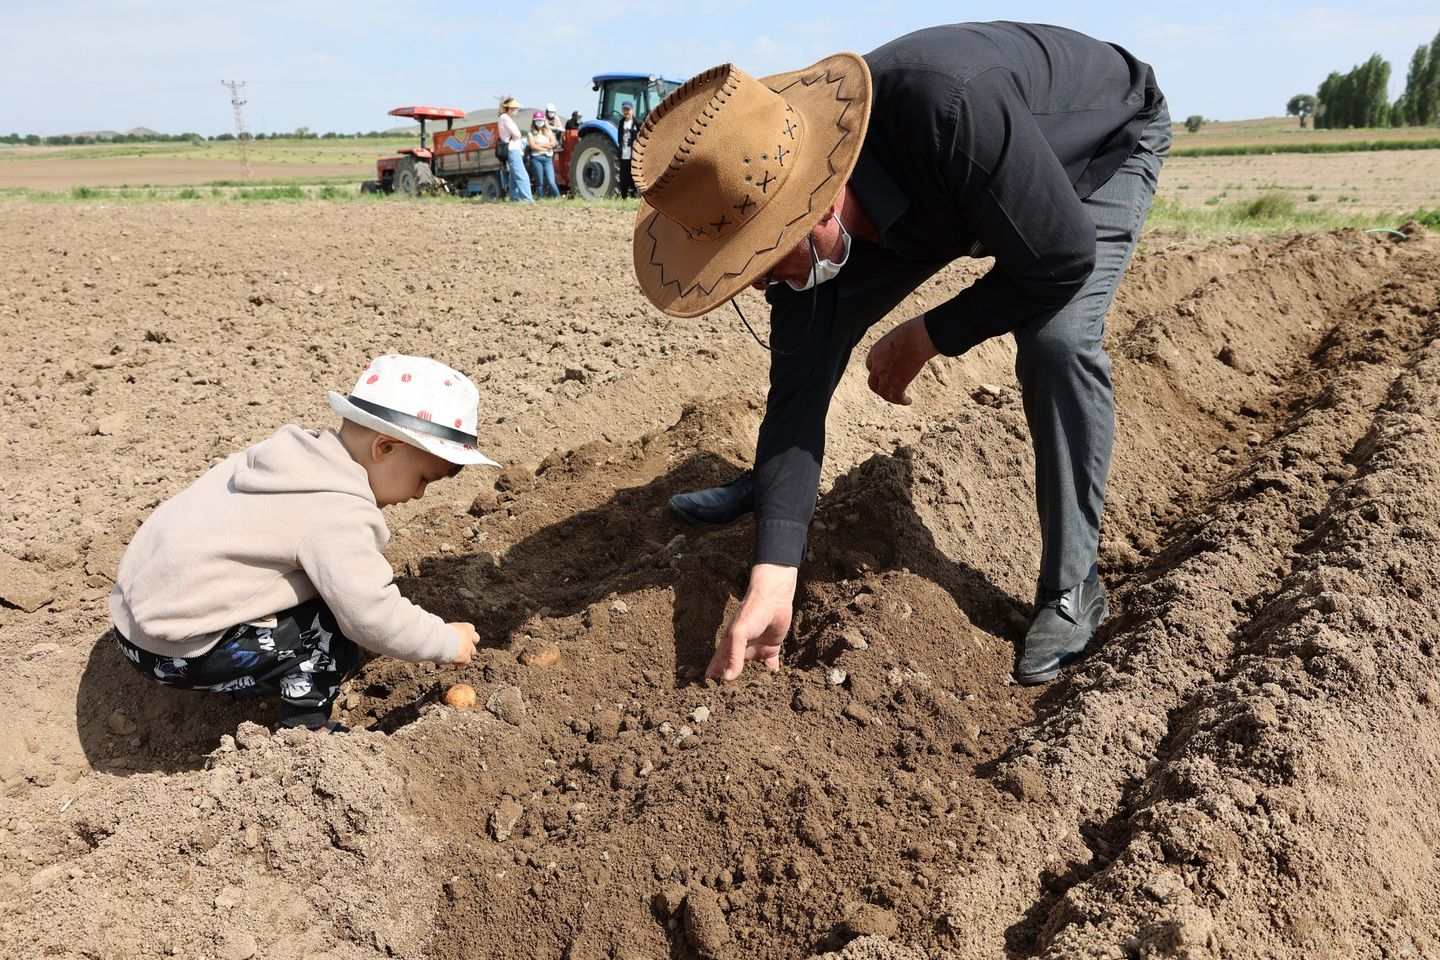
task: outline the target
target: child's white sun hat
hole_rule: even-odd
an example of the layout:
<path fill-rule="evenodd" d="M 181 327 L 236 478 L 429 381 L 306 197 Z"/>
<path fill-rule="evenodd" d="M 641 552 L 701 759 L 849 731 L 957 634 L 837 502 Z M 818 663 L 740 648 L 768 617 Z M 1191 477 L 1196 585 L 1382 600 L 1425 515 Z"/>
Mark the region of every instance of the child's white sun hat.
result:
<path fill-rule="evenodd" d="M 330 406 L 341 417 L 408 443 L 454 464 L 501 465 L 476 450 L 479 391 L 472 380 L 450 367 L 430 358 L 391 354 L 374 358 L 360 375 L 348 397 L 334 391 L 327 392 Z"/>

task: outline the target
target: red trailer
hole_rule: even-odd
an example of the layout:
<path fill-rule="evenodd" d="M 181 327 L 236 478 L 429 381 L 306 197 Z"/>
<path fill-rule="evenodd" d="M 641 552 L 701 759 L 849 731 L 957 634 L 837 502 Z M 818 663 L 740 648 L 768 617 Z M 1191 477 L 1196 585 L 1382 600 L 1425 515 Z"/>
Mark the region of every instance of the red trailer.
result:
<path fill-rule="evenodd" d="M 361 192 L 399 192 L 409 197 L 445 191 L 463 195 L 479 195 L 491 200 L 501 198 L 501 165 L 494 152 L 498 121 L 455 128 L 455 120 L 464 118 L 465 112 L 461 109 L 406 105 L 389 111 L 389 115 L 416 119 L 420 124 L 419 146 L 402 149 L 398 155 L 377 159 L 377 178 L 361 183 Z M 576 131 L 568 131 L 555 156 L 556 174 L 562 191 L 567 191 L 569 166 L 565 159 L 574 147 Z M 428 144 L 426 122 L 445 120 L 445 129 L 434 131 Z"/>

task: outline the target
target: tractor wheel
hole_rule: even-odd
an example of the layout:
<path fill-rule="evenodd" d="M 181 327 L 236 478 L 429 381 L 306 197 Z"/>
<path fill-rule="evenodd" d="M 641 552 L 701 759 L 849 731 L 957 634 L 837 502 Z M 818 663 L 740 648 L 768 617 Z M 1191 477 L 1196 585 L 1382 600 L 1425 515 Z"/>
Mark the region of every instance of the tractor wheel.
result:
<path fill-rule="evenodd" d="M 414 165 L 416 180 L 417 194 L 427 196 L 434 195 L 442 191 L 444 185 L 435 175 L 428 163 L 417 159 Z"/>
<path fill-rule="evenodd" d="M 576 196 L 588 200 L 598 200 L 619 194 L 619 157 L 618 148 L 605 133 L 593 132 L 580 137 L 570 168 L 570 185 Z"/>
<path fill-rule="evenodd" d="M 372 180 L 368 180 L 361 183 L 359 190 L 360 194 L 376 194 L 382 191 L 380 185 L 377 181 Z"/>
<path fill-rule="evenodd" d="M 489 174 L 479 178 L 478 195 L 488 201 L 496 201 L 501 200 L 503 196 L 500 181 L 498 174 Z"/>
<path fill-rule="evenodd" d="M 392 192 L 409 197 L 416 197 L 419 192 L 416 169 L 419 165 L 415 158 L 407 156 L 401 159 L 394 170 Z"/>

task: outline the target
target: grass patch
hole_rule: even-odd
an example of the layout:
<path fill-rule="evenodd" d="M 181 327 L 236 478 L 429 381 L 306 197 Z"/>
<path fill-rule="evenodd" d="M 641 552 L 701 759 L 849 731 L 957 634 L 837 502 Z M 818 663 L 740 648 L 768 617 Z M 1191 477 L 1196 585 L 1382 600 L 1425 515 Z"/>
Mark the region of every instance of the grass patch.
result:
<path fill-rule="evenodd" d="M 304 200 L 310 198 L 311 194 L 302 187 L 298 185 L 291 184 L 286 186 L 272 186 L 237 190 L 234 195 L 235 199 L 242 201 L 273 200 Z"/>
<path fill-rule="evenodd" d="M 1250 201 L 1242 201 L 1237 204 L 1236 215 L 1238 219 L 1246 221 L 1261 220 L 1267 221 L 1292 218 L 1296 211 L 1296 204 L 1287 194 L 1279 192 L 1268 192 Z"/>
<path fill-rule="evenodd" d="M 1312 143 L 1294 143 L 1242 144 L 1221 146 L 1175 147 L 1170 151 L 1170 156 L 1236 156 L 1290 153 L 1304 154 L 1440 149 L 1440 138 L 1408 140 L 1337 141 Z"/>
<path fill-rule="evenodd" d="M 1319 232 L 1341 229 L 1399 228 L 1407 222 L 1415 222 L 1430 229 L 1440 230 L 1440 208 L 1402 213 L 1379 214 L 1312 206 L 1298 207 L 1292 199 L 1282 194 L 1266 194 L 1252 200 L 1199 208 L 1185 207 L 1177 198 L 1157 197 L 1152 205 L 1145 228 L 1181 238 L 1214 239 L 1228 236 L 1266 234 L 1288 231 Z"/>

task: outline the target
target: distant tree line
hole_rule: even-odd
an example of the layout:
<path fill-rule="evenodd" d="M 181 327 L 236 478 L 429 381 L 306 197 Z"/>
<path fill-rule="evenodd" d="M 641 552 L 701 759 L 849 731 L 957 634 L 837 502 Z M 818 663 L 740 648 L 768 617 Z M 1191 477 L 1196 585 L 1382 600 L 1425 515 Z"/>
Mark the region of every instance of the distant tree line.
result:
<path fill-rule="evenodd" d="M 1287 114 L 1298 117 L 1301 127 L 1305 126 L 1307 117 L 1312 117 L 1316 129 L 1338 129 L 1356 127 L 1435 126 L 1440 114 L 1440 32 L 1429 44 L 1418 47 L 1410 63 L 1404 93 L 1392 104 L 1387 98 L 1392 66 L 1377 53 L 1347 73 L 1332 72 L 1320 85 L 1315 95 L 1297 94 L 1287 103 Z"/>
<path fill-rule="evenodd" d="M 0 145 L 63 146 L 117 143 L 217 142 L 237 140 L 235 133 L 224 133 L 207 137 L 194 133 L 167 134 L 163 133 L 129 133 L 112 135 L 68 134 L 43 137 L 37 134 L 22 135 L 14 132 L 0 137 Z M 375 130 L 350 134 L 333 132 L 314 133 L 303 127 L 293 132 L 245 134 L 247 138 L 256 141 L 306 139 L 365 139 L 395 137 L 396 133 Z"/>

